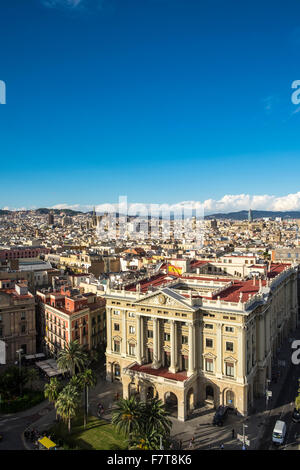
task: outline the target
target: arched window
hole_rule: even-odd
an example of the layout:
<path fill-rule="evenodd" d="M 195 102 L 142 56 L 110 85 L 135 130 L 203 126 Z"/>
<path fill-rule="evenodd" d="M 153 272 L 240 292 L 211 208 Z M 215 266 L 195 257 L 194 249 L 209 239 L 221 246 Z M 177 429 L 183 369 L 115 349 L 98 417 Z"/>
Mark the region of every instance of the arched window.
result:
<path fill-rule="evenodd" d="M 212 386 L 207 386 L 206 389 L 206 399 L 211 400 L 215 399 L 214 398 L 214 391 Z"/>
<path fill-rule="evenodd" d="M 115 375 L 114 373 L 115 377 L 120 377 L 120 366 L 119 364 L 115 364 L 114 369 Z"/>
<path fill-rule="evenodd" d="M 233 391 L 232 390 L 228 390 L 226 393 L 226 405 L 233 407 L 235 406 L 235 395 Z"/>

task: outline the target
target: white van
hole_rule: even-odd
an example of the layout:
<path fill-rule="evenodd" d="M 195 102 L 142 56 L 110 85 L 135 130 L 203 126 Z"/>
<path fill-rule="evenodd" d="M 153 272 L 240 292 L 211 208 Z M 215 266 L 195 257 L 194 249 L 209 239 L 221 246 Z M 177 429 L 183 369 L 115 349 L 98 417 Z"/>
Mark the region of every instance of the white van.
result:
<path fill-rule="evenodd" d="M 278 444 L 283 444 L 286 432 L 286 424 L 284 421 L 278 420 L 277 419 L 275 426 L 273 430 L 272 439 L 273 443 Z"/>

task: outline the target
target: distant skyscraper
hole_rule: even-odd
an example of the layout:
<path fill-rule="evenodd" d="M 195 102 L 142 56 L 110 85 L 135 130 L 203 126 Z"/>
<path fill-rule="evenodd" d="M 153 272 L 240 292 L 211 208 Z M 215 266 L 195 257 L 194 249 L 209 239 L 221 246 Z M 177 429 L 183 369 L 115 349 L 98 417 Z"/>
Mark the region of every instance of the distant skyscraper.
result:
<path fill-rule="evenodd" d="M 253 221 L 253 218 L 252 211 L 253 210 L 249 209 L 248 214 L 248 221 L 251 222 Z"/>

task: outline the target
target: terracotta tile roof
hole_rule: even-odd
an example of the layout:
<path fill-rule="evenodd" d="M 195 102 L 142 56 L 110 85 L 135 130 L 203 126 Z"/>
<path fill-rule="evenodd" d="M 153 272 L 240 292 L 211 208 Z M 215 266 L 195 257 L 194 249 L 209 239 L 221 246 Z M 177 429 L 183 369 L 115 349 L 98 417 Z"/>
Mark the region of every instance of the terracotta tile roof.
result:
<path fill-rule="evenodd" d="M 159 369 L 155 369 L 151 367 L 151 364 L 141 365 L 136 364 L 129 368 L 135 371 L 146 373 L 150 375 L 163 377 L 169 379 L 177 381 L 184 381 L 188 379 L 186 371 L 176 372 L 178 373 L 173 373 L 169 372 L 168 368 L 160 367 Z"/>

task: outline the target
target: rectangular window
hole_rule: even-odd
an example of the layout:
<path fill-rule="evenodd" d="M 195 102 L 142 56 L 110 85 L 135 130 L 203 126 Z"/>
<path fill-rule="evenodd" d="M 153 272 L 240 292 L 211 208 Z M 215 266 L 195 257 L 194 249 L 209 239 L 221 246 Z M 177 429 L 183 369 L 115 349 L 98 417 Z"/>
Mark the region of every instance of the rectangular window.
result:
<path fill-rule="evenodd" d="M 226 326 L 225 329 L 226 332 L 232 332 L 233 333 L 234 332 L 234 328 L 232 327 Z"/>
<path fill-rule="evenodd" d="M 135 316 L 136 315 L 132 312 L 130 312 L 129 311 L 128 316 L 134 318 Z"/>
<path fill-rule="evenodd" d="M 209 329 L 213 329 L 213 324 L 205 324 L 205 328 Z"/>
<path fill-rule="evenodd" d="M 213 347 L 213 340 L 211 339 L 206 339 L 206 347 L 211 348 Z"/>
<path fill-rule="evenodd" d="M 26 325 L 22 324 L 24 325 L 21 325 L 21 333 L 25 333 L 26 331 Z"/>
<path fill-rule="evenodd" d="M 120 315 L 120 311 L 118 310 L 114 310 L 114 314 L 116 315 Z"/>
<path fill-rule="evenodd" d="M 233 343 L 231 342 L 226 342 L 226 351 L 234 352 L 233 351 Z"/>
<path fill-rule="evenodd" d="M 166 333 L 164 333 L 164 340 L 166 341 L 170 341 L 170 334 Z"/>
<path fill-rule="evenodd" d="M 116 323 L 114 323 L 114 329 L 115 331 L 119 331 L 120 329 L 120 325 Z"/>
<path fill-rule="evenodd" d="M 135 356 L 135 345 L 133 344 L 129 344 L 129 355 L 134 356 Z"/>
<path fill-rule="evenodd" d="M 235 364 L 231 363 L 226 362 L 226 376 L 230 377 L 234 377 L 234 365 Z"/>
<path fill-rule="evenodd" d="M 153 330 L 148 330 L 147 333 L 147 337 L 149 338 L 153 338 Z"/>
<path fill-rule="evenodd" d="M 119 353 L 120 351 L 120 342 L 118 341 L 114 341 L 114 352 Z"/>
<path fill-rule="evenodd" d="M 134 334 L 135 332 L 135 327 L 133 326 L 129 326 L 129 332 L 130 334 Z"/>
<path fill-rule="evenodd" d="M 26 313 L 25 312 L 21 312 L 21 320 L 25 320 L 26 318 Z"/>
<path fill-rule="evenodd" d="M 182 344 L 188 344 L 188 336 L 183 335 L 182 338 Z"/>
<path fill-rule="evenodd" d="M 205 359 L 205 370 L 208 372 L 213 372 L 213 359 Z"/>

